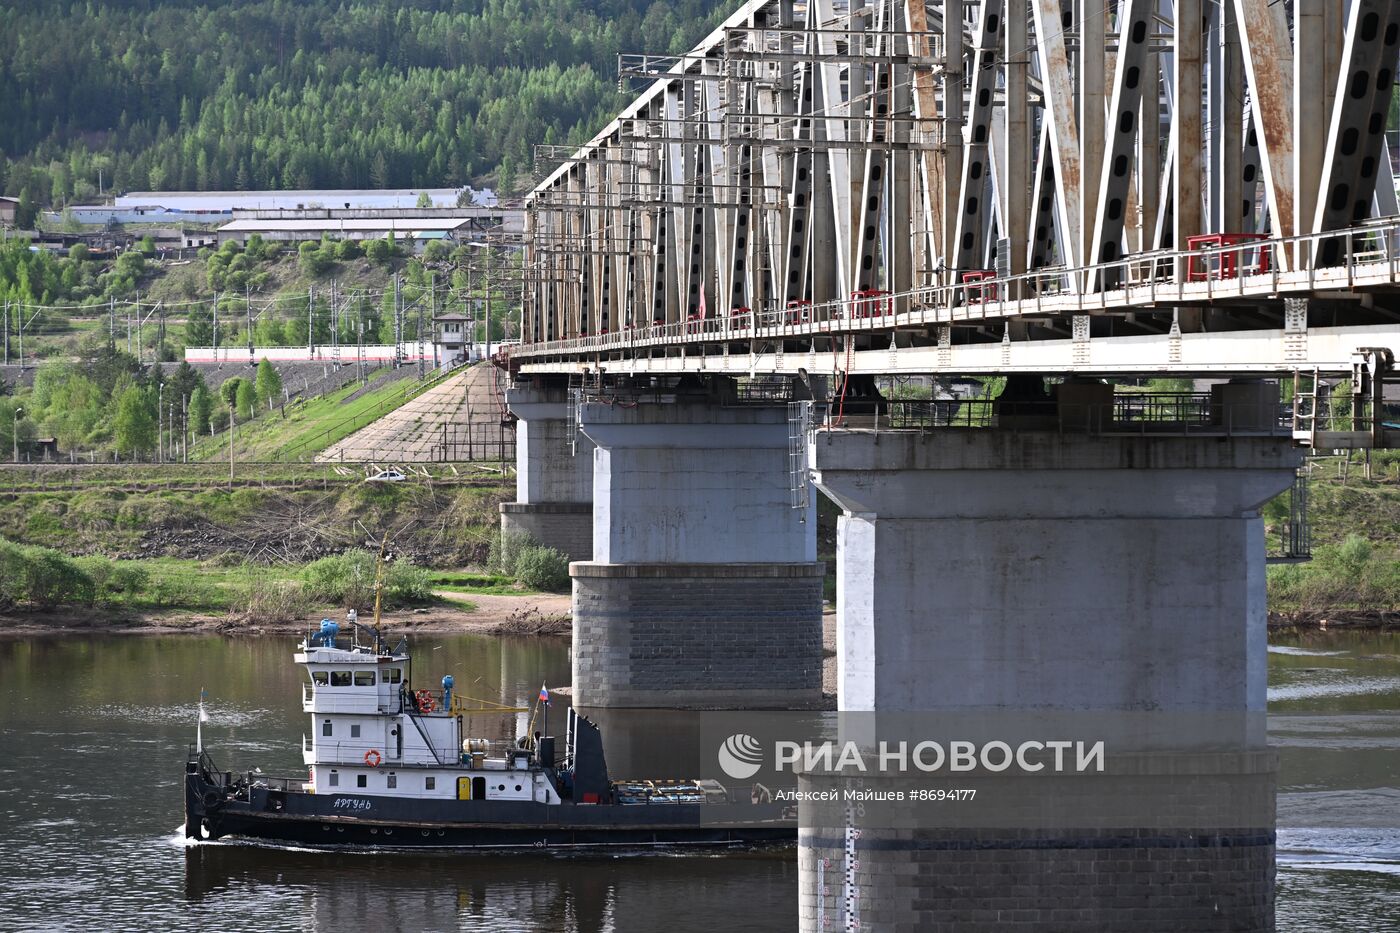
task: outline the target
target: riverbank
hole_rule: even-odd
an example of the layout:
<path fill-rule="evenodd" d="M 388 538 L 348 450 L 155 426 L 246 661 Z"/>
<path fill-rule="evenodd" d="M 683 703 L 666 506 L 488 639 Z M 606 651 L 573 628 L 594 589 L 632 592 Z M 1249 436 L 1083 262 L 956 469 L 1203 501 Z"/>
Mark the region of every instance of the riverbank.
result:
<path fill-rule="evenodd" d="M 1268 628 L 1270 632 L 1299 632 L 1341 630 L 1362 631 L 1400 631 L 1400 611 L 1390 610 L 1337 609 L 1333 610 L 1313 610 L 1271 611 L 1268 615 Z"/>
<path fill-rule="evenodd" d="M 321 617 L 342 619 L 343 609 L 327 607 L 321 615 L 288 621 L 246 621 L 224 614 L 160 611 L 144 612 L 116 609 L 80 608 L 0 614 L 0 638 L 58 637 L 124 635 L 218 634 L 231 636 L 302 635 Z M 470 594 L 472 608 L 446 605 L 387 611 L 381 615 L 383 629 L 392 634 L 452 634 L 549 635 L 566 634 L 569 612 L 570 596 L 554 594 L 489 595 Z"/>

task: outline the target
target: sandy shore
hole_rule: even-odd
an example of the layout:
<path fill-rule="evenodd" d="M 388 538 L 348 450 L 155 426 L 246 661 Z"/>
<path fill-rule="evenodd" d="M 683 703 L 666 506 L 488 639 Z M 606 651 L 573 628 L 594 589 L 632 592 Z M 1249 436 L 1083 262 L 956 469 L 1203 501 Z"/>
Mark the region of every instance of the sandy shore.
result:
<path fill-rule="evenodd" d="M 131 613 L 106 610 L 62 610 L 44 613 L 16 613 L 0 615 L 0 638 L 66 635 L 144 635 L 167 634 L 283 635 L 302 634 L 323 617 L 343 619 L 343 609 L 329 608 L 313 618 L 287 622 L 249 623 L 230 620 L 227 616 L 180 613 Z M 569 616 L 571 598 L 567 595 L 482 595 L 447 593 L 442 595 L 470 601 L 477 608 L 468 610 L 447 606 L 382 613 L 383 625 L 392 632 L 444 634 L 459 633 L 504 634 L 530 634 L 528 621 L 522 627 L 520 620 L 551 619 Z"/>

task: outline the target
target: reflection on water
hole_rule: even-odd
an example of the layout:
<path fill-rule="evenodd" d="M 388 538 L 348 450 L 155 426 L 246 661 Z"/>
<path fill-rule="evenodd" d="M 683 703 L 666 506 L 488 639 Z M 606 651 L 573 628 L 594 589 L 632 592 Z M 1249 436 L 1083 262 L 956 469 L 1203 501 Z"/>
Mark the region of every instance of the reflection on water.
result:
<path fill-rule="evenodd" d="M 202 927 L 214 929 L 612 931 L 790 930 L 796 928 L 797 874 L 792 851 L 716 855 L 515 856 L 290 850 L 238 844 L 186 845 L 180 837 L 180 763 L 193 734 L 195 701 L 202 686 L 209 688 L 211 720 L 205 733 L 223 767 L 303 773 L 298 744 L 308 724 L 299 707 L 300 671 L 290 662 L 291 641 L 175 637 L 0 642 L 0 866 L 0 927 L 6 929 L 141 930 Z M 1282 931 L 1400 930 L 1400 637 L 1375 634 L 1329 634 L 1277 640 L 1270 653 L 1271 738 L 1280 751 L 1278 928 Z M 422 639 L 417 646 L 415 681 L 429 687 L 451 671 L 462 694 L 494 703 L 527 706 L 543 682 L 560 686 L 570 679 L 566 644 L 557 640 L 508 640 L 460 636 Z M 643 777 L 694 773 L 694 742 L 683 717 L 616 710 L 600 715 L 614 774 Z M 503 738 L 525 727 L 524 716 L 473 716 L 468 733 Z M 563 718 L 562 697 L 551 714 L 556 732 Z"/>
<path fill-rule="evenodd" d="M 781 930 L 793 925 L 796 914 L 796 867 L 789 855 L 759 852 L 706 856 L 629 855 L 561 857 L 479 856 L 370 852 L 332 854 L 227 844 L 199 844 L 186 850 L 185 894 L 192 905 L 221 914 L 238 903 L 250 889 L 278 891 L 278 897 L 294 899 L 307 928 L 318 931 L 373 930 L 571 931 L 692 929 Z M 763 901 L 735 917 L 732 906 L 755 898 Z"/>
<path fill-rule="evenodd" d="M 1400 931 L 1400 636 L 1380 633 L 1314 633 L 1276 640 L 1270 647 L 1269 672 L 1270 738 L 1280 753 L 1278 816 L 1278 928 L 1282 931 Z"/>

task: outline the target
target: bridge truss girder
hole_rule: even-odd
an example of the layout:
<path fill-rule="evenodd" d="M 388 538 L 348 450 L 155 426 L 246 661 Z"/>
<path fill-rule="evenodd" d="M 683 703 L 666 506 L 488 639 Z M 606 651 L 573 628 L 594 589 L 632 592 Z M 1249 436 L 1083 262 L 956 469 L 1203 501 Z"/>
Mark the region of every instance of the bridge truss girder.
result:
<path fill-rule="evenodd" d="M 819 321 L 843 316 L 840 303 L 887 302 L 890 315 L 908 313 L 922 290 L 957 285 L 967 272 L 994 271 L 1000 278 L 1057 266 L 1077 267 L 1185 243 L 1200 234 L 1261 234 L 1277 239 L 1342 229 L 1395 210 L 1394 179 L 1384 131 L 1400 44 L 1400 5 L 1370 0 L 1297 0 L 1289 7 L 1246 0 L 1112 0 L 1102 5 L 1053 0 L 877 0 L 856 10 L 838 0 L 749 0 L 689 54 L 622 67 L 626 77 L 655 79 L 614 121 L 545 177 L 530 196 L 522 334 L 528 344 L 756 312 Z M 1270 260 L 1286 272 L 1345 263 L 1330 239 L 1275 251 Z M 1122 284 L 1109 271 L 1066 276 L 1067 286 L 1087 299 Z M 1178 325 L 1189 332 L 1203 328 L 1200 310 L 1184 308 Z M 1187 277 L 1186 261 L 1177 254 L 1175 277 Z"/>

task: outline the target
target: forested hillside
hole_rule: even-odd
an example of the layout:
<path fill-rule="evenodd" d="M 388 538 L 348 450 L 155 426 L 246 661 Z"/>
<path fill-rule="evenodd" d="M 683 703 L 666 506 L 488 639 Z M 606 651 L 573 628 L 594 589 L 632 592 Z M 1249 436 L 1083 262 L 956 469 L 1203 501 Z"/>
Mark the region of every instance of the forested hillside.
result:
<path fill-rule="evenodd" d="M 455 186 L 499 172 L 507 191 L 529 169 L 533 144 L 580 141 L 607 119 L 621 102 L 616 80 L 617 52 L 682 52 L 722 18 L 726 6 L 711 0 L 26 0 L 0 4 L 0 190 L 38 207 L 92 199 L 101 180 L 104 190 Z"/>

